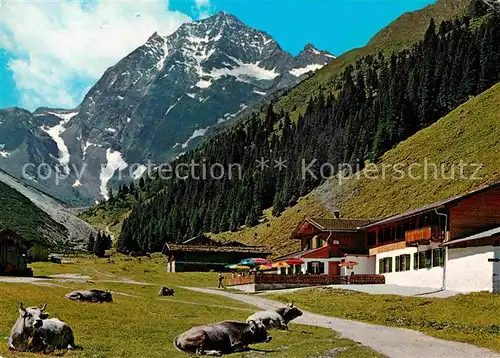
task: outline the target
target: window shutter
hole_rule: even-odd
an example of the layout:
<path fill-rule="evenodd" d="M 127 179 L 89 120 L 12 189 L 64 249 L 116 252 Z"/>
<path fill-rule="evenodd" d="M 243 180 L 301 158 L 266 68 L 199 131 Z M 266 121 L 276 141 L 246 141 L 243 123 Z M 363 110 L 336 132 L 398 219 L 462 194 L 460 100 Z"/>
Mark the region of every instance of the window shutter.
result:
<path fill-rule="evenodd" d="M 320 262 L 319 265 L 319 274 L 324 274 L 325 272 L 325 264 L 324 262 Z"/>
<path fill-rule="evenodd" d="M 404 255 L 406 256 L 406 270 L 409 271 L 410 269 L 410 265 L 411 255 L 409 254 Z"/>
<path fill-rule="evenodd" d="M 389 265 L 388 272 L 392 272 L 393 260 L 391 256 L 390 258 L 386 258 L 389 260 Z"/>
<path fill-rule="evenodd" d="M 414 261 L 414 270 L 418 270 L 419 266 L 419 262 L 418 253 L 414 253 L 413 255 Z"/>
<path fill-rule="evenodd" d="M 380 274 L 384 273 L 384 259 L 379 259 L 379 274 Z"/>
<path fill-rule="evenodd" d="M 400 262 L 401 258 L 400 256 L 396 256 L 395 259 L 396 263 L 395 261 L 395 271 L 398 272 L 400 271 Z"/>

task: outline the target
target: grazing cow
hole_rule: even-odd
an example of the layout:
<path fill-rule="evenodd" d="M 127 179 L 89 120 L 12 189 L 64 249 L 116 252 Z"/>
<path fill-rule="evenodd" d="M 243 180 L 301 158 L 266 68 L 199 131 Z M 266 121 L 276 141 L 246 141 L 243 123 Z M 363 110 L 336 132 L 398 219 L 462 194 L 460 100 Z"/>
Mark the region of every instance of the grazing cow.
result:
<path fill-rule="evenodd" d="M 275 311 L 263 311 L 257 312 L 253 314 L 247 318 L 247 322 L 252 321 L 259 321 L 263 323 L 267 329 L 289 330 L 288 323 L 294 319 L 302 315 L 302 312 L 291 303 L 286 305 L 286 306 Z"/>
<path fill-rule="evenodd" d="M 174 340 L 174 346 L 180 351 L 194 354 L 218 356 L 225 354 L 229 354 L 248 350 L 248 345 L 252 344 L 268 342 L 272 339 L 264 325 L 260 322 L 249 321 L 249 323 L 226 321 L 192 328 L 178 336 Z"/>
<path fill-rule="evenodd" d="M 158 295 L 159 296 L 174 296 L 175 291 L 172 289 L 167 288 L 169 287 L 163 287 L 159 290 Z"/>
<path fill-rule="evenodd" d="M 46 303 L 41 308 L 35 307 L 24 308 L 23 303 L 19 301 L 19 317 L 16 322 L 11 331 L 11 334 L 8 340 L 8 346 L 10 350 L 23 351 L 29 350 L 35 327 L 37 321 L 47 319 L 49 315 L 48 313 L 43 313 L 46 308 Z"/>
<path fill-rule="evenodd" d="M 91 289 L 93 290 L 89 290 L 75 291 L 71 292 L 65 296 L 66 299 L 80 301 L 85 302 L 98 303 L 109 302 L 113 302 L 112 295 L 110 291 L 106 291 Z"/>
<path fill-rule="evenodd" d="M 75 348 L 74 335 L 72 328 L 64 322 L 56 318 L 40 320 L 36 321 L 34 326 L 35 330 L 33 334 L 32 346 L 34 351 L 48 353 L 58 349 L 67 349 L 71 350 Z"/>

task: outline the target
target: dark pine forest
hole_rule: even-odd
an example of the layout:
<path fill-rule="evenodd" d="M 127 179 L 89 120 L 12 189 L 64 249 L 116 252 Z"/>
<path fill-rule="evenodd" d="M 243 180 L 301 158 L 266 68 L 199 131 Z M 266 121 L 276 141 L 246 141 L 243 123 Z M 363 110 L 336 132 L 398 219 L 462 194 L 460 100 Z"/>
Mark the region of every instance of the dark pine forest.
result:
<path fill-rule="evenodd" d="M 219 180 L 173 179 L 148 178 L 135 190 L 137 201 L 130 215 L 124 222 L 117 249 L 124 251 L 160 251 L 165 241 L 177 242 L 204 232 L 236 231 L 243 225 L 256 226 L 264 209 L 273 207 L 273 215 L 279 215 L 286 207 L 294 205 L 298 198 L 308 193 L 322 182 L 318 171 L 323 163 L 330 163 L 333 169 L 328 174 L 335 174 L 337 166 L 344 163 L 363 166 L 366 161 L 374 162 L 385 152 L 421 129 L 430 125 L 470 98 L 481 93 L 500 80 L 500 18 L 478 1 L 471 8 L 468 16 L 436 25 L 432 20 L 423 40 L 406 49 L 388 56 L 382 54 L 366 56 L 344 70 L 329 88 L 324 88 L 323 93 L 310 100 L 304 113 L 293 121 L 287 112 L 274 112 L 272 103 L 265 109 L 207 139 L 197 150 L 187 153 L 172 164 L 192 162 L 211 164 L 220 163 L 226 168 L 232 163 L 240 163 L 242 167 L 242 179 L 225 177 Z M 302 159 L 309 164 L 313 159 L 317 160 L 312 167 L 317 176 L 302 177 Z M 271 168 L 262 170 L 256 166 L 256 161 L 263 157 L 270 160 Z M 287 168 L 280 171 L 272 167 L 273 159 L 285 159 Z M 123 195 L 123 187 L 114 201 Z"/>

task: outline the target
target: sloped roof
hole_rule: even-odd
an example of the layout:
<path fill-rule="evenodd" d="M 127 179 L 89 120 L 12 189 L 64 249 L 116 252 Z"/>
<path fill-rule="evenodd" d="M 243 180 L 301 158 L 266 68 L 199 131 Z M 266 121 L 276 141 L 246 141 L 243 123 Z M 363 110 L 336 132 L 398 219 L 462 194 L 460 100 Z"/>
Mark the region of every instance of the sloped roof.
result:
<path fill-rule="evenodd" d="M 488 190 L 493 189 L 500 187 L 500 182 L 498 183 L 483 186 L 478 189 L 472 191 L 433 203 L 427 205 L 422 207 L 406 211 L 400 214 L 393 215 L 381 220 L 375 221 L 369 224 L 365 224 L 362 228 L 368 228 L 384 224 L 414 216 L 427 212 L 446 207 L 454 204 L 466 199 L 482 193 Z"/>
<path fill-rule="evenodd" d="M 308 218 L 307 220 L 312 224 L 319 228 L 323 230 L 355 230 L 360 227 L 368 224 L 374 221 L 374 219 L 365 219 L 329 218 Z"/>
<path fill-rule="evenodd" d="M 450 246 L 456 244 L 479 240 L 484 239 L 492 238 L 493 237 L 500 236 L 500 227 L 499 227 L 492 229 L 467 237 L 460 239 L 449 241 L 441 245 L 444 246 Z"/>
<path fill-rule="evenodd" d="M 248 253 L 266 255 L 270 255 L 271 253 L 266 247 L 262 246 L 223 246 L 201 245 L 170 244 L 166 243 L 163 250 L 163 254 L 170 252 L 222 252 L 226 253 L 230 252 L 237 253 Z"/>

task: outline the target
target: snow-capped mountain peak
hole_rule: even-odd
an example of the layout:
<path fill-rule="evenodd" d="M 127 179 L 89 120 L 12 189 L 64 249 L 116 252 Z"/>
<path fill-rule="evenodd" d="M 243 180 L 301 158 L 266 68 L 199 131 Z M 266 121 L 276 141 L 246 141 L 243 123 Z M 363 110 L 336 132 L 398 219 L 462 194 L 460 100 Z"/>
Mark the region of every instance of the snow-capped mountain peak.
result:
<path fill-rule="evenodd" d="M 51 115 L 49 109 L 38 112 L 38 130 L 55 141 L 50 154 L 56 159 L 54 165 L 59 166 L 71 176 L 68 180 L 69 190 L 87 190 L 94 199 L 104 196 L 118 169 L 133 168 L 133 164 L 143 165 L 149 159 L 156 163 L 168 161 L 198 144 L 212 127 L 235 117 L 245 109 L 278 89 L 293 86 L 333 59 L 332 55 L 324 51 L 320 51 L 308 44 L 301 53 L 294 57 L 283 49 L 268 33 L 251 28 L 229 13 L 219 12 L 211 17 L 198 21 L 183 24 L 172 35 L 164 36 L 157 32 L 153 33 L 146 42 L 105 72 L 101 78 L 89 91 L 77 109 Z M 87 168 L 82 177 L 76 178 L 72 168 L 76 166 Z M 2 158 L 11 157 L 12 148 L 2 148 Z M 135 178 L 136 174 L 125 173 L 123 180 Z M 68 120 L 62 117 L 69 112 L 74 116 Z"/>

